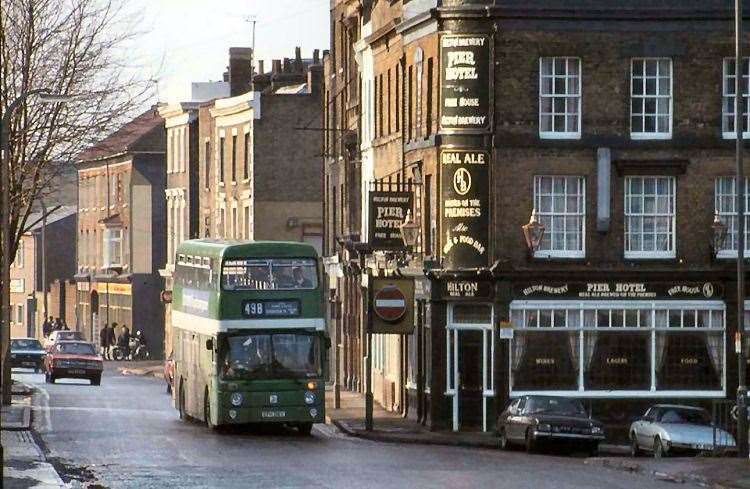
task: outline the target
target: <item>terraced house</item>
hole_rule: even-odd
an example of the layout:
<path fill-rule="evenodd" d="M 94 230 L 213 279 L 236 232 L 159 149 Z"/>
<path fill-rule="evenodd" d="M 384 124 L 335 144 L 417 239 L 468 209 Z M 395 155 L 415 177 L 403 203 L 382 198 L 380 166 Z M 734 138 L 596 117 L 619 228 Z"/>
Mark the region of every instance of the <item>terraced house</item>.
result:
<path fill-rule="evenodd" d="M 335 293 L 331 297 L 332 330 L 342 339 L 337 376 L 343 387 L 363 391 L 361 359 L 367 352 L 359 265 L 363 262 L 373 275 L 412 275 L 415 285 L 415 325 L 411 334 L 373 338 L 375 400 L 437 428 L 493 430 L 496 415 L 512 397 L 532 393 L 553 393 L 581 398 L 600 417 L 616 428 L 653 401 L 685 401 L 700 405 L 736 395 L 737 364 L 734 346 L 737 301 L 734 268 L 737 247 L 749 244 L 738 237 L 734 171 L 734 110 L 733 11 L 725 1 L 650 2 L 637 0 L 611 2 L 410 0 L 341 1 L 332 4 L 332 53 L 326 60 L 326 253 Z M 420 231 L 408 254 L 380 249 L 369 239 L 368 192 L 404 187 L 412 194 L 410 218 Z M 744 59 L 742 85 L 750 79 Z"/>

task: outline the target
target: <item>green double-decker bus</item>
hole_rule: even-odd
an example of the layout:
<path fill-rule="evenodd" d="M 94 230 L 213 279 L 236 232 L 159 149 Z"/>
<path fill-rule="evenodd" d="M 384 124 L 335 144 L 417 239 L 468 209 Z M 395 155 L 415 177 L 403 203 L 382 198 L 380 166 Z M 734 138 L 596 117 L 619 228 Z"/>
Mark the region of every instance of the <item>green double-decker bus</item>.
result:
<path fill-rule="evenodd" d="M 246 242 L 203 239 L 183 242 L 176 251 L 172 305 L 174 376 L 173 399 L 182 419 L 190 418 L 204 421 L 210 427 L 251 423 L 282 423 L 297 427 L 301 433 L 309 434 L 314 423 L 323 422 L 325 415 L 325 370 L 327 349 L 330 343 L 326 334 L 317 253 L 311 245 L 293 242 Z"/>

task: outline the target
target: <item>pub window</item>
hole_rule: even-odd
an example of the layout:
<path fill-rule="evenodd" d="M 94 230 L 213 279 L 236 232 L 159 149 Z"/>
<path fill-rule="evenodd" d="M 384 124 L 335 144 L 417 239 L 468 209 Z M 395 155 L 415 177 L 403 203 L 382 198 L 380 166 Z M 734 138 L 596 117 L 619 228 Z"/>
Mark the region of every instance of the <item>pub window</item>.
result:
<path fill-rule="evenodd" d="M 427 63 L 427 91 L 426 132 L 428 136 L 432 134 L 433 112 L 433 58 L 429 57 Z"/>
<path fill-rule="evenodd" d="M 631 139 L 670 139 L 672 134 L 672 61 L 668 58 L 639 58 L 631 60 Z"/>
<path fill-rule="evenodd" d="M 540 137 L 561 139 L 568 138 L 580 138 L 581 132 L 581 59 L 573 57 L 542 57 L 540 61 L 540 77 L 539 122 Z"/>
<path fill-rule="evenodd" d="M 416 71 L 415 102 L 415 122 L 414 124 L 416 133 L 414 137 L 419 138 L 422 133 L 422 106 L 423 102 L 422 97 L 423 73 L 423 51 L 421 48 L 417 48 L 414 55 L 414 62 Z"/>
<path fill-rule="evenodd" d="M 734 58 L 725 58 L 723 61 L 723 80 L 722 103 L 722 129 L 723 137 L 729 139 L 736 139 L 735 112 L 735 82 L 736 66 Z M 748 130 L 748 122 L 750 115 L 748 112 L 748 102 L 750 99 L 750 67 L 749 58 L 743 58 L 742 69 L 742 82 L 743 94 L 741 102 L 743 133 L 743 138 L 748 138 L 750 134 Z"/>
<path fill-rule="evenodd" d="M 738 244 L 738 218 L 737 220 L 738 211 L 736 207 L 737 202 L 736 179 L 732 177 L 717 177 L 715 183 L 715 213 L 727 228 L 727 235 L 722 248 L 717 253 L 717 257 L 736 257 Z M 748 245 L 750 233 L 747 209 L 750 202 L 748 179 L 745 179 L 745 234 L 744 243 L 746 254 L 749 250 Z"/>
<path fill-rule="evenodd" d="M 409 66 L 408 73 L 408 93 L 407 122 L 407 141 L 413 140 L 413 74 L 413 66 Z"/>
<path fill-rule="evenodd" d="M 401 65 L 396 63 L 394 70 L 395 74 L 395 130 L 396 132 L 400 131 L 400 122 L 401 100 L 400 94 L 401 92 L 401 80 L 400 73 Z"/>
<path fill-rule="evenodd" d="M 674 177 L 628 177 L 625 181 L 625 258 L 675 258 L 675 189 L 676 185 Z"/>
<path fill-rule="evenodd" d="M 423 214 L 424 218 L 424 228 L 423 232 L 424 240 L 423 250 L 426 256 L 431 256 L 433 253 L 432 246 L 433 242 L 432 227 L 431 223 L 432 221 L 432 175 L 425 175 L 424 192 L 425 198 Z"/>
<path fill-rule="evenodd" d="M 376 139 L 379 135 L 378 130 L 378 123 L 377 123 L 379 115 L 379 108 L 377 103 L 374 103 L 374 112 L 373 116 L 374 126 L 374 136 Z M 376 75 L 374 78 L 374 98 L 378 98 L 378 78 Z"/>
<path fill-rule="evenodd" d="M 725 316 L 723 303 L 706 301 L 705 305 L 697 305 L 693 302 L 665 301 L 627 301 L 610 303 L 589 301 L 519 302 L 511 305 L 511 321 L 515 331 L 510 349 L 511 389 L 514 393 L 536 391 L 594 392 L 599 391 L 663 392 L 676 391 L 715 392 L 724 390 L 725 358 Z"/>
<path fill-rule="evenodd" d="M 534 256 L 545 257 L 583 258 L 585 254 L 585 179 L 581 177 L 555 176 L 536 176 L 534 183 L 534 205 L 540 221 L 547 229 Z"/>

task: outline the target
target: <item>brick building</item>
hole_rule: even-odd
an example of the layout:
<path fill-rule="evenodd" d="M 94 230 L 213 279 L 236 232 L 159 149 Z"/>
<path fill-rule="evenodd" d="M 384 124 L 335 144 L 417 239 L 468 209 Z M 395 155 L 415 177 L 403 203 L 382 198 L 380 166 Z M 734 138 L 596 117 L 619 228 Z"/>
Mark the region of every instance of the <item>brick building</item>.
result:
<path fill-rule="evenodd" d="M 76 256 L 75 251 L 77 206 L 62 206 L 50 212 L 44 220 L 42 213 L 33 213 L 27 218 L 28 229 L 20 239 L 16 257 L 11 266 L 11 337 L 41 337 L 42 333 L 41 327 L 46 314 L 65 321 L 71 329 L 75 328 L 76 318 L 71 306 L 75 304 L 75 288 L 68 283 L 72 278 L 76 270 Z M 46 287 L 48 293 L 46 308 L 44 293 Z"/>
<path fill-rule="evenodd" d="M 377 182 L 413 185 L 413 215 L 422 229 L 409 264 L 376 250 L 366 260 L 373 274 L 401 273 L 414 276 L 416 293 L 414 334 L 375 340 L 373 348 L 375 397 L 388 408 L 402 411 L 435 427 L 494 429 L 495 416 L 509 398 L 526 393 L 552 393 L 582 398 L 596 416 L 620 426 L 647 404 L 658 400 L 702 403 L 735 396 L 737 360 L 730 340 L 736 329 L 737 292 L 734 286 L 735 226 L 733 166 L 733 11 L 722 2 L 666 2 L 659 9 L 644 1 L 605 2 L 412 0 L 366 2 L 358 13 L 344 0 L 332 6 L 332 53 L 326 60 L 327 127 L 326 250 L 331 275 L 338 278 L 332 301 L 332 331 L 343 331 L 344 350 L 363 340 L 358 252 L 367 240 L 367 219 L 351 219 L 366 214 L 367 190 Z M 358 102 L 348 101 L 342 106 L 361 108 L 352 152 L 343 151 L 340 78 L 351 45 L 356 50 L 362 89 Z M 349 378 L 362 376 L 357 348 L 341 355 L 339 377 L 348 388 L 363 389 Z M 522 231 L 533 215 L 545 230 L 537 249 L 530 250 Z M 730 230 L 719 249 L 712 248 L 716 216 Z M 379 393 L 385 380 L 395 384 Z"/>
<path fill-rule="evenodd" d="M 164 268 L 166 247 L 164 231 L 166 227 L 164 190 L 165 186 L 165 137 L 164 120 L 152 107 L 79 155 L 77 163 L 79 182 L 78 227 L 78 270 L 76 275 L 78 319 L 85 337 L 98 342 L 98 332 L 105 323 L 125 325 L 133 332 L 140 330 L 145 334 L 153 357 L 158 358 L 163 354 L 162 347 L 164 337 L 163 308 L 160 303 L 160 293 L 163 289 L 163 280 L 158 271 Z"/>
<path fill-rule="evenodd" d="M 166 278 L 166 289 L 170 291 L 177 247 L 185 239 L 212 237 L 243 240 L 278 240 L 311 242 L 320 250 L 322 243 L 322 215 L 320 149 L 322 67 L 317 49 L 312 57 L 303 59 L 298 47 L 294 58 L 272 61 L 272 70 L 265 72 L 263 60 L 259 61 L 257 73 L 252 66 L 251 48 L 233 47 L 229 49 L 229 62 L 223 83 L 194 85 L 192 101 L 162 106 L 159 113 L 166 119 L 167 135 L 167 265 L 161 273 Z M 165 304 L 166 350 L 170 351 L 170 304 Z"/>

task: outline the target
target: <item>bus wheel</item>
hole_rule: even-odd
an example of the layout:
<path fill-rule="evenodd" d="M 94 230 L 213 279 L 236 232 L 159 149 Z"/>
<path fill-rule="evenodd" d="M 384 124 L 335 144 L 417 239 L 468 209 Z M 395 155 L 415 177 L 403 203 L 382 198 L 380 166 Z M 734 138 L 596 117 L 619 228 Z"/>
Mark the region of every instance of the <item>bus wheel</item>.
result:
<path fill-rule="evenodd" d="M 205 422 L 207 427 L 212 430 L 215 430 L 219 427 L 214 423 L 213 423 L 211 418 L 210 403 L 208 391 L 207 389 L 204 395 L 204 412 Z"/>
<path fill-rule="evenodd" d="M 185 409 L 185 400 L 183 383 L 181 380 L 179 389 L 178 402 L 179 418 L 184 421 L 186 421 L 187 417 Z"/>
<path fill-rule="evenodd" d="M 313 425 L 312 423 L 302 423 L 297 426 L 300 435 L 306 436 L 310 436 Z"/>

